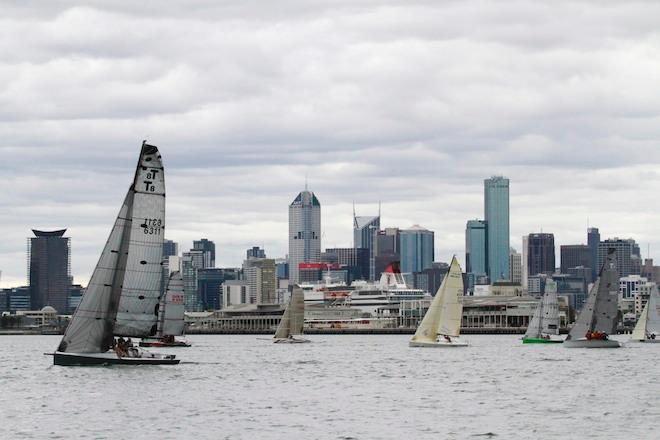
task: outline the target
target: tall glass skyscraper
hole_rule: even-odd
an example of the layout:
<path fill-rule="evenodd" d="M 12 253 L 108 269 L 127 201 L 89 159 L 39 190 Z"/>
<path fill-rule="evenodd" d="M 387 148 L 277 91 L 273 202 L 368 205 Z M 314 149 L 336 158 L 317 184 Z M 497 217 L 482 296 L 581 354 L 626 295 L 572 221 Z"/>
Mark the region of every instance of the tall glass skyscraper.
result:
<path fill-rule="evenodd" d="M 600 234 L 598 228 L 588 228 L 588 244 L 591 262 L 590 266 L 592 270 L 592 280 L 596 280 L 600 268 L 598 265 L 598 249 L 600 241 Z"/>
<path fill-rule="evenodd" d="M 415 225 L 410 228 L 399 232 L 400 244 L 400 254 L 401 258 L 400 265 L 402 273 L 412 273 L 419 272 L 432 267 L 434 258 L 434 232 L 426 229 L 418 225 Z"/>
<path fill-rule="evenodd" d="M 300 282 L 299 271 L 299 263 L 320 263 L 321 245 L 321 206 L 314 193 L 304 189 L 294 200 L 289 206 L 289 279 L 291 284 Z"/>
<path fill-rule="evenodd" d="M 201 238 L 203 239 L 193 241 L 193 250 L 200 250 L 204 252 L 203 268 L 211 268 L 215 267 L 215 246 L 214 242 L 209 240 L 205 238 Z"/>
<path fill-rule="evenodd" d="M 374 281 L 375 275 L 376 237 L 380 228 L 380 215 L 376 216 L 356 216 L 354 211 L 354 249 L 367 249 L 369 261 L 368 266 L 369 279 Z"/>
<path fill-rule="evenodd" d="M 487 255 L 488 273 L 491 283 L 500 280 L 507 280 L 510 273 L 509 262 L 510 240 L 509 211 L 509 179 L 501 176 L 496 176 L 484 180 L 484 214 L 487 225 Z"/>
<path fill-rule="evenodd" d="M 466 257 L 466 272 L 470 277 L 470 273 L 476 279 L 487 275 L 487 224 L 482 220 L 468 220 L 466 227 L 466 245 L 465 249 Z"/>

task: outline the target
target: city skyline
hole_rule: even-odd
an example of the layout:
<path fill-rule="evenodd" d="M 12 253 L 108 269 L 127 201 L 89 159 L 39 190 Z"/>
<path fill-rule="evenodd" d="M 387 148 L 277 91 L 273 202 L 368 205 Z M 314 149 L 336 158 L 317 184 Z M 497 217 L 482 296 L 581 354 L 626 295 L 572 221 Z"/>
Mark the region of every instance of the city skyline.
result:
<path fill-rule="evenodd" d="M 160 147 L 168 177 L 167 236 L 188 250 L 200 236 L 216 241 L 216 266 L 239 266 L 246 248 L 259 245 L 275 258 L 287 253 L 287 206 L 304 185 L 305 175 L 323 203 L 323 248 L 352 247 L 352 201 L 360 213 L 374 213 L 382 200 L 382 227 L 422 225 L 435 232 L 435 260 L 448 261 L 454 253 L 464 263 L 465 221 L 483 217 L 483 179 L 502 174 L 511 180 L 510 244 L 520 252 L 521 236 L 534 232 L 553 232 L 556 244 L 583 244 L 587 225 L 599 227 L 602 237 L 635 238 L 644 257 L 650 244 L 652 257 L 660 258 L 660 210 L 650 203 L 660 182 L 659 128 L 660 98 L 654 94 L 660 58 L 656 24 L 660 3 L 564 2 L 551 8 L 540 2 L 472 3 L 313 2 L 300 9 L 287 2 L 276 9 L 202 1 L 195 7 L 165 3 L 147 17 L 141 4 L 56 2 L 36 9 L 26 2 L 4 6 L 0 71 L 4 76 L 0 125 L 0 285 L 8 287 L 27 284 L 25 242 L 31 229 L 54 230 L 66 228 L 71 239 L 74 282 L 86 283 L 108 234 L 142 139 Z"/>

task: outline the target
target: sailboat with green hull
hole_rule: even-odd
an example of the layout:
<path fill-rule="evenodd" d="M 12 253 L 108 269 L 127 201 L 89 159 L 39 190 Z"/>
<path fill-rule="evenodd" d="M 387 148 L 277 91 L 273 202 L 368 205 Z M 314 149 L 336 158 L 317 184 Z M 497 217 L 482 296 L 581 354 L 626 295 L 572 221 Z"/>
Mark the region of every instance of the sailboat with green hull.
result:
<path fill-rule="evenodd" d="M 546 344 L 561 343 L 564 341 L 556 336 L 559 334 L 559 316 L 556 281 L 548 280 L 545 287 L 545 293 L 538 305 L 522 340 L 523 344 Z"/>

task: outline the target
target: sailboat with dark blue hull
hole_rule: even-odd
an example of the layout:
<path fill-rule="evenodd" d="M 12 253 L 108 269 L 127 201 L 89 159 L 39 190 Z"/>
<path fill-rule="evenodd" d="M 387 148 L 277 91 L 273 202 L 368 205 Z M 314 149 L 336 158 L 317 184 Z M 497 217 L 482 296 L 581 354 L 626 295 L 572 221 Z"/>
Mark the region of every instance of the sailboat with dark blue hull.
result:
<path fill-rule="evenodd" d="M 174 355 L 154 353 L 133 346 L 124 339 L 147 337 L 156 334 L 162 268 L 161 264 L 165 223 L 165 189 L 162 159 L 157 147 L 143 142 L 133 181 L 128 191 L 85 293 L 54 355 L 54 365 L 106 365 L 113 364 L 136 365 L 144 364 L 157 365 L 168 365 L 180 363 Z"/>

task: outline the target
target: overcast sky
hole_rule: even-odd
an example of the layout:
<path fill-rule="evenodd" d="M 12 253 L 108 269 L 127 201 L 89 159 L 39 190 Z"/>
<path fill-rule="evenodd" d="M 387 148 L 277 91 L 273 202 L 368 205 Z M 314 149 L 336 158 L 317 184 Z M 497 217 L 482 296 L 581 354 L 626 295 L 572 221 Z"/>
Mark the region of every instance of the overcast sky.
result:
<path fill-rule="evenodd" d="M 270 257 L 283 257 L 287 251 L 287 206 L 304 186 L 305 174 L 322 205 L 323 248 L 352 246 L 352 200 L 359 215 L 375 214 L 382 199 L 382 226 L 407 227 L 417 223 L 435 231 L 437 261 L 448 261 L 455 252 L 463 264 L 465 222 L 483 216 L 483 179 L 498 173 L 511 178 L 511 244 L 519 250 L 523 233 L 555 232 L 556 244 L 585 243 L 587 222 L 600 228 L 603 237 L 634 237 L 654 257 L 660 257 L 660 92 L 660 1 L 539 2 L 445 1 L 187 1 L 48 2 L 1 1 L 0 32 L 0 267 L 3 287 L 26 284 L 26 240 L 32 228 L 67 228 L 72 241 L 72 270 L 75 281 L 86 285 L 131 180 L 142 138 L 160 147 L 166 167 L 168 237 L 188 250 L 193 239 L 205 237 L 216 242 L 218 266 L 240 266 L 246 247 L 263 246 Z"/>

